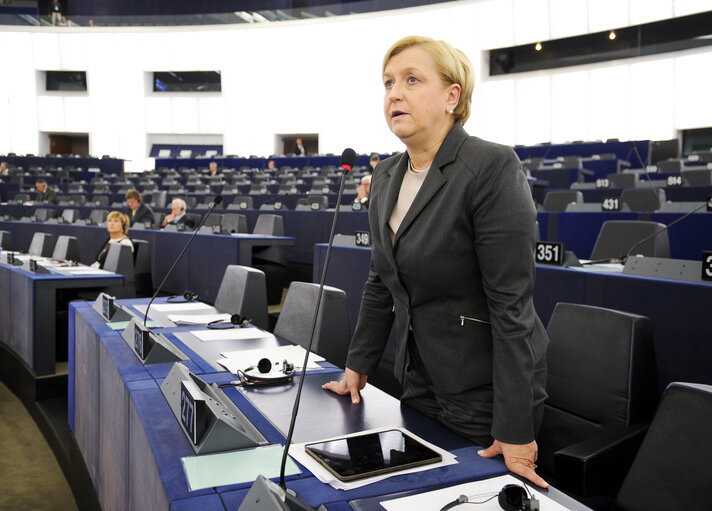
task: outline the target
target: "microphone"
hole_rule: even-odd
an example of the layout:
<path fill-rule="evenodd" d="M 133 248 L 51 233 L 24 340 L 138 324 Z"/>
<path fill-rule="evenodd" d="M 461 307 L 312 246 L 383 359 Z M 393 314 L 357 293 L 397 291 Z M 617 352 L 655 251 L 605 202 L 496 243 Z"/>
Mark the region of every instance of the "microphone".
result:
<path fill-rule="evenodd" d="M 317 298 L 316 305 L 313 316 L 309 342 L 302 365 L 303 371 L 300 380 L 292 412 L 290 424 L 286 438 L 280 469 L 280 479 L 279 484 L 282 489 L 286 489 L 285 480 L 285 472 L 287 457 L 293 434 L 301 396 L 303 384 L 305 379 L 308 360 L 314 338 L 320 305 L 323 294 L 323 290 L 327 273 L 331 250 L 333 245 L 339 209 L 342 198 L 346 176 L 355 163 L 356 153 L 352 148 L 348 148 L 343 151 L 340 161 L 340 166 L 344 171 L 341 177 L 340 186 L 338 194 L 329 238 Z"/>
<path fill-rule="evenodd" d="M 634 244 L 624 255 L 619 258 L 611 258 L 594 260 L 583 263 L 580 264 L 584 265 L 610 263 L 617 263 L 624 264 L 636 248 L 663 232 L 668 230 L 671 227 L 703 208 L 712 207 L 712 200 L 701 205 L 685 214 L 659 230 L 643 238 Z"/>
<path fill-rule="evenodd" d="M 636 154 L 637 158 L 640 163 L 641 167 L 645 172 L 648 181 L 652 180 L 651 179 L 650 174 L 648 170 L 647 165 L 645 165 L 637 149 L 637 144 L 634 142 L 632 142 L 631 147 L 632 151 Z"/>
<path fill-rule="evenodd" d="M 210 205 L 209 209 L 178 256 L 159 285 L 152 297 L 147 307 L 143 321 L 144 326 L 146 326 L 148 314 L 151 305 L 161 290 L 166 281 L 173 271 L 175 267 L 182 257 L 194 239 L 200 229 L 204 224 L 209 216 L 217 205 L 221 203 L 223 198 L 222 195 L 217 195 Z"/>

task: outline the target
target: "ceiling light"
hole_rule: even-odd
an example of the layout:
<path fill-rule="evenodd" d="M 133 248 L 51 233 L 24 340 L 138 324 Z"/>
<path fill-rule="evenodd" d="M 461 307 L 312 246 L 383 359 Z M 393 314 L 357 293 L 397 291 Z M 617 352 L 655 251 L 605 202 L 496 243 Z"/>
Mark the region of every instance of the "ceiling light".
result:
<path fill-rule="evenodd" d="M 614 40 L 616 37 L 615 31 L 611 30 L 608 37 L 609 37 L 610 40 Z"/>
<path fill-rule="evenodd" d="M 541 51 L 542 50 L 542 46 L 541 42 L 537 42 L 535 46 L 535 50 L 537 51 Z"/>

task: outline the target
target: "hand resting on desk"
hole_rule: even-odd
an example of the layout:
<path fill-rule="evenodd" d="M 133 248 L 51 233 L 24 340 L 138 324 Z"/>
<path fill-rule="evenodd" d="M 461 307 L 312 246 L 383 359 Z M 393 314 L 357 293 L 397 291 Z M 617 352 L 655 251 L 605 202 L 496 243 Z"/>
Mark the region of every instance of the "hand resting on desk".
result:
<path fill-rule="evenodd" d="M 507 467 L 510 471 L 523 477 L 543 488 L 548 488 L 548 483 L 535 472 L 535 464 L 538 454 L 538 447 L 535 441 L 521 445 L 504 443 L 497 440 L 488 448 L 477 453 L 481 456 L 487 458 L 502 454 Z M 331 381 L 323 385 L 322 388 L 343 395 L 351 394 L 352 404 L 360 404 L 360 398 L 359 391 L 365 387 L 368 377 L 346 367 L 342 381 Z"/>
<path fill-rule="evenodd" d="M 360 398 L 359 391 L 365 387 L 368 376 L 356 372 L 346 367 L 343 379 L 340 381 L 331 381 L 323 385 L 322 384 L 322 389 L 330 390 L 340 395 L 350 394 L 353 404 L 360 404 Z"/>

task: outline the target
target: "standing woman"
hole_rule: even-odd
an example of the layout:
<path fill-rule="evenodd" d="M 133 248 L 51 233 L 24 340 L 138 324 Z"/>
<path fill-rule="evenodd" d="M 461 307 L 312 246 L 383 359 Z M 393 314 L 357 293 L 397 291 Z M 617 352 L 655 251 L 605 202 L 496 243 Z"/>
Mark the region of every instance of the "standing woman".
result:
<path fill-rule="evenodd" d="M 131 247 L 132 253 L 134 249 L 133 243 L 127 235 L 130 221 L 128 216 L 118 211 L 112 211 L 107 216 L 107 230 L 109 234 L 109 238 L 102 247 L 97 255 L 96 260 L 91 266 L 95 268 L 103 268 L 105 261 L 111 245 L 115 244 L 119 244 Z"/>
<path fill-rule="evenodd" d="M 538 452 L 535 440 L 541 421 L 545 395 L 547 334 L 534 309 L 532 296 L 535 276 L 534 251 L 536 212 L 526 178 L 513 149 L 469 136 L 462 127 L 469 117 L 474 80 L 471 64 L 465 55 L 445 42 L 411 35 L 393 44 L 383 61 L 384 113 L 390 129 L 407 147 L 404 153 L 381 162 L 372 173 L 369 218 L 373 246 L 370 273 L 364 291 L 358 323 L 351 343 L 343 381 L 326 383 L 323 387 L 360 402 L 359 391 L 365 386 L 367 377 L 378 365 L 394 322 L 397 334 L 394 371 L 403 388 L 402 402 L 438 420 L 479 445 L 490 446 L 479 453 L 486 457 L 502 454 L 509 469 L 544 487 L 548 484 L 534 472 Z"/>

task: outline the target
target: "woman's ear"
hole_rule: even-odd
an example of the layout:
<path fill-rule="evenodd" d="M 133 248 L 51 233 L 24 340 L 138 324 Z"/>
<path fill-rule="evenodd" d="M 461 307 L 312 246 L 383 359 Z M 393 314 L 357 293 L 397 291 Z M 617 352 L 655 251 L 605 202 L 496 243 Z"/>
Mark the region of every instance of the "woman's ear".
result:
<path fill-rule="evenodd" d="M 461 92 L 461 88 L 460 84 L 450 84 L 447 90 L 446 111 L 450 111 L 455 109 L 459 103 Z"/>

